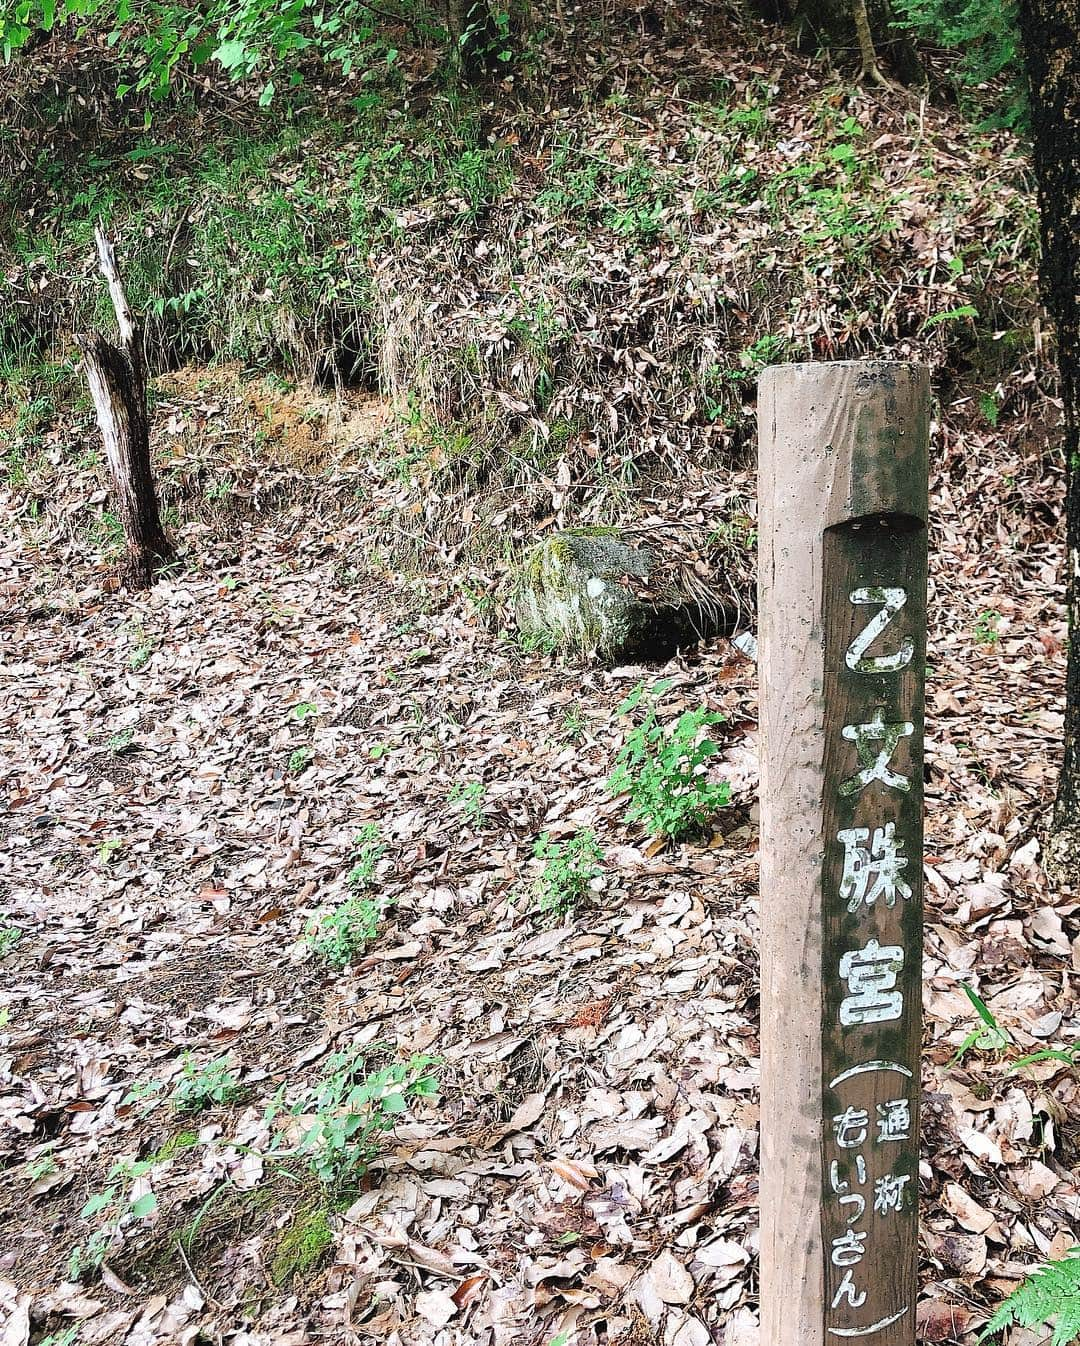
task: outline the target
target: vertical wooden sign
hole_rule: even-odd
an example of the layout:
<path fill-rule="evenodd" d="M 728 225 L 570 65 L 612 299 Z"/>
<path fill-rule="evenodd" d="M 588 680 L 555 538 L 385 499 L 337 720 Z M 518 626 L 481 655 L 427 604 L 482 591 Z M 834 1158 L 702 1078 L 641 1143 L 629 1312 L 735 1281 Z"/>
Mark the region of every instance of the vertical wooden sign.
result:
<path fill-rule="evenodd" d="M 912 1346 L 915 1340 L 918 1236 L 918 1137 L 921 1033 L 923 684 L 925 666 L 929 381 L 923 366 L 870 361 L 776 366 L 765 371 L 759 385 L 759 647 L 761 794 L 762 1057 L 761 1126 L 761 1346 L 834 1346 L 852 1340 L 875 1346 Z"/>

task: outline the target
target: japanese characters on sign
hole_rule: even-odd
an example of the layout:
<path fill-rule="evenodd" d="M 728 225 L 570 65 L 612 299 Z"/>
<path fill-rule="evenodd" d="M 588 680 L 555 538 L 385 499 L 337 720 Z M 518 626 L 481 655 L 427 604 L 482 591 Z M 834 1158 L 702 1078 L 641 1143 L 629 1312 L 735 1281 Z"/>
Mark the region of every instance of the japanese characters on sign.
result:
<path fill-rule="evenodd" d="M 916 1243 L 921 929 L 921 664 L 922 660 L 920 532 L 882 522 L 882 529 L 851 527 L 835 542 L 826 572 L 826 623 L 835 634 L 827 674 L 827 754 L 823 881 L 823 968 L 826 1021 L 823 1040 L 823 1237 L 827 1337 L 865 1339 L 887 1346 L 912 1340 L 914 1312 L 910 1291 Z M 844 613 L 827 610 L 843 602 Z"/>

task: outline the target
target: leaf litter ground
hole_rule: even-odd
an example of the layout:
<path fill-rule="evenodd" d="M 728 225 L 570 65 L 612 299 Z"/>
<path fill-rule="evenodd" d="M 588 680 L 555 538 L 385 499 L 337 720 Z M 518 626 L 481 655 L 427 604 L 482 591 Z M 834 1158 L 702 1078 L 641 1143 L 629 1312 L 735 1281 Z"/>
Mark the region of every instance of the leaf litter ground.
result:
<path fill-rule="evenodd" d="M 475 576 L 401 574 L 388 567 L 356 498 L 372 473 L 362 460 L 315 477 L 289 461 L 235 459 L 210 501 L 185 444 L 237 445 L 234 404 L 180 378 L 155 413 L 175 436 L 163 492 L 179 511 L 185 563 L 144 596 L 119 592 L 70 521 L 100 489 L 90 467 L 71 472 L 70 494 L 3 542 L 3 887 L 6 942 L 2 983 L 0 1285 L 8 1342 L 35 1342 L 77 1327 L 78 1343 L 385 1341 L 407 1343 L 669 1342 L 677 1346 L 755 1342 L 758 1034 L 754 667 L 723 640 L 657 668 L 589 669 L 530 654 L 480 620 Z M 1005 1053 L 979 1052 L 950 1064 L 974 1019 L 962 983 L 975 987 L 1021 1051 L 1077 1040 L 1071 977 L 1080 967 L 1076 897 L 1049 891 L 1038 864 L 1060 741 L 1063 668 L 1057 477 L 986 435 L 984 454 L 941 452 L 934 489 L 930 658 L 922 1337 L 967 1341 L 1030 1262 L 1070 1247 L 1080 1214 L 1074 1166 L 1080 1141 L 1075 1074 L 1056 1063 L 1010 1074 Z M 276 1161 L 267 1103 L 313 1084 L 333 1050 L 367 1045 L 379 1061 L 424 1052 L 440 1058 L 438 1097 L 407 1112 L 347 1201 L 330 1204 L 300 1166 Z M 626 729 L 615 708 L 636 682 L 672 678 L 666 710 L 705 706 L 725 713 L 715 774 L 732 782 L 734 801 L 700 842 L 661 849 L 629 828 L 604 786 Z M 355 834 L 374 822 L 385 845 L 373 881 L 389 906 L 380 936 L 342 973 L 315 961 L 303 938 L 311 917 L 347 895 Z M 593 829 L 606 857 L 588 900 L 557 925 L 536 914 L 534 839 Z M 69 1258 L 102 1221 L 79 1214 L 122 1159 L 141 1167 L 121 1180 L 123 1207 L 98 1277 L 70 1280 Z M 188 1051 L 197 1062 L 229 1056 L 244 1094 L 190 1117 L 168 1105 Z M 282 1250 L 320 1209 L 333 1241 L 282 1271 Z M 54 430 L 56 452 L 89 429 Z M 1004 479 L 1014 484 L 1001 511 L 988 510 Z"/>

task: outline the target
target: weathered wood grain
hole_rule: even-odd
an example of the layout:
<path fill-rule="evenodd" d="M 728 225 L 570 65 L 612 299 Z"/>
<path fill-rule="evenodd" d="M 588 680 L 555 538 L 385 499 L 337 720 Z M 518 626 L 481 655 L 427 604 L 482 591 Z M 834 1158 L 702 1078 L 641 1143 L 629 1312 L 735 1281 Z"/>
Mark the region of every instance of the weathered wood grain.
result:
<path fill-rule="evenodd" d="M 886 1346 L 913 1343 L 917 1241 L 917 1141 L 921 931 L 922 703 L 925 639 L 928 382 L 925 368 L 881 362 L 779 366 L 764 372 L 759 389 L 759 520 L 762 986 L 761 1278 L 763 1346 L 817 1346 L 850 1339 Z"/>

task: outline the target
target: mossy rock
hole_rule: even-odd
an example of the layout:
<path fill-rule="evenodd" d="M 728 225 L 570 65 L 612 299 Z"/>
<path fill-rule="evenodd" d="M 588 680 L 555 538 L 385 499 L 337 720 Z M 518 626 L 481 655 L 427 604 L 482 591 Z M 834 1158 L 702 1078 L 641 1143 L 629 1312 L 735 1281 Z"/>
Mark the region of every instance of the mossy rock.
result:
<path fill-rule="evenodd" d="M 612 660 L 622 657 L 665 658 L 675 651 L 727 628 L 722 609 L 680 591 L 667 580 L 650 593 L 660 567 L 655 549 L 613 528 L 563 530 L 530 549 L 513 580 L 513 609 L 524 640 L 549 649 Z"/>

